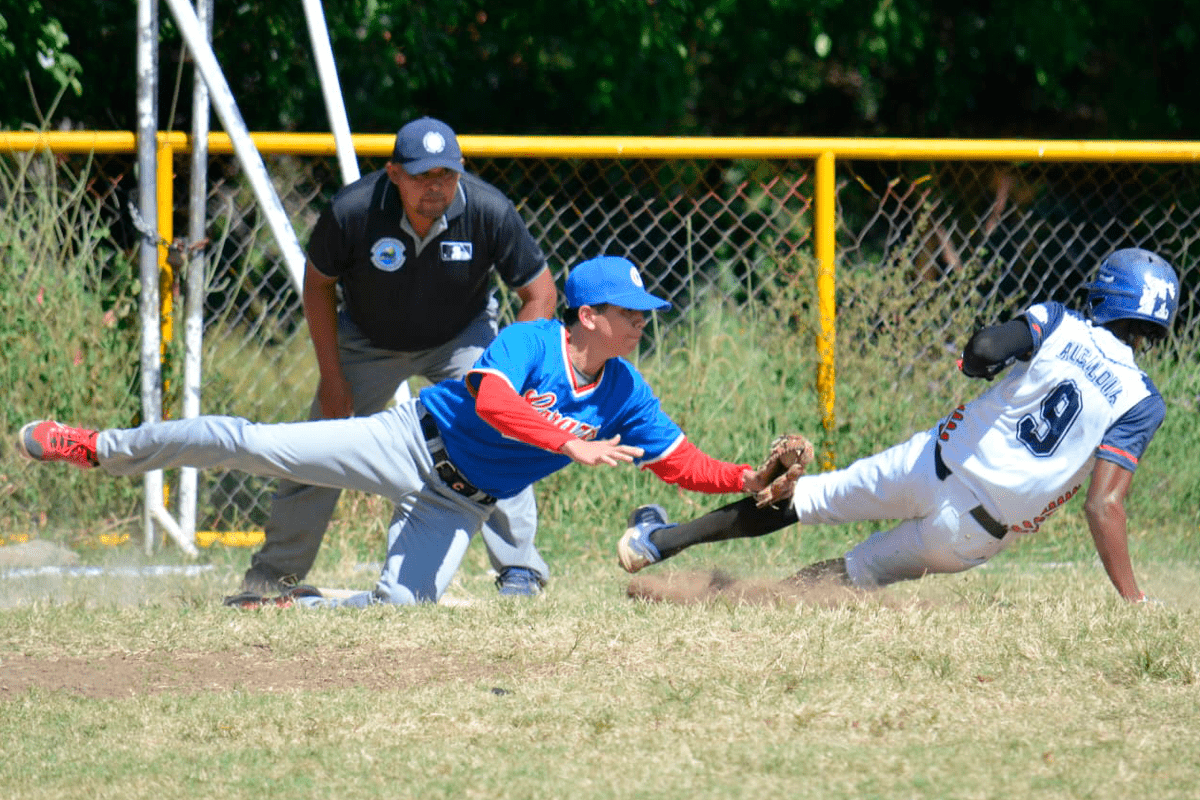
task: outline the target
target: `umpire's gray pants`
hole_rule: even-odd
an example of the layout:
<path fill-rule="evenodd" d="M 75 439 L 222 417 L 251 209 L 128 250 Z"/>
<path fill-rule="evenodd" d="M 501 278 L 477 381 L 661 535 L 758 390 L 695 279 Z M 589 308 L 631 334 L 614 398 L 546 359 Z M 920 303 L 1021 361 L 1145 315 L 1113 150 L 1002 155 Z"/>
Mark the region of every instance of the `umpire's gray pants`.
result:
<path fill-rule="evenodd" d="M 480 314 L 454 339 L 444 345 L 424 351 L 404 352 L 380 349 L 371 344 L 344 312 L 339 314 L 339 348 L 342 368 L 353 394 L 355 416 L 369 416 L 387 407 L 403 380 L 419 375 L 432 383 L 464 376 L 497 333 L 494 298 L 487 309 Z M 342 490 L 287 480 L 280 481 L 265 528 L 265 543 L 252 558 L 251 570 L 271 579 L 282 577 L 304 578 L 312 567 Z M 522 567 L 535 572 L 544 583 L 550 571 L 534 545 L 537 522 L 537 511 L 532 486 L 515 497 L 498 502 L 481 532 L 493 568 L 499 571 L 507 567 Z M 310 409 L 310 420 L 321 419 L 321 410 L 315 397 Z"/>
<path fill-rule="evenodd" d="M 138 428 L 101 431 L 96 444 L 99 465 L 112 475 L 137 475 L 148 471 L 184 467 L 233 469 L 260 476 L 295 479 L 308 484 L 367 492 L 383 496 L 395 503 L 395 513 L 388 528 L 386 560 L 374 592 L 357 596 L 342 604 L 359 605 L 378 601 L 400 604 L 436 601 L 441 597 L 460 565 L 471 537 L 492 513 L 495 506 L 475 503 L 452 491 L 432 471 L 432 460 L 419 424 L 420 401 L 414 399 L 368 417 L 276 424 L 256 424 L 237 417 L 209 416 L 144 425 Z"/>

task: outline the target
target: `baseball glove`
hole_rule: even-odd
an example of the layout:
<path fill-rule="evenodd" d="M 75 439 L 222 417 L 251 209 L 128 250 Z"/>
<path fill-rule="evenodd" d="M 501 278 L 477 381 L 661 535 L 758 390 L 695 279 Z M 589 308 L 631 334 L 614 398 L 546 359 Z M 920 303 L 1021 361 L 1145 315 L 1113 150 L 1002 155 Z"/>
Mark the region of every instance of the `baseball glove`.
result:
<path fill-rule="evenodd" d="M 754 471 L 755 481 L 751 485 L 764 487 L 754 493 L 757 508 L 762 508 L 792 498 L 796 481 L 805 473 L 806 467 L 814 460 L 814 447 L 803 435 L 793 433 L 778 436 L 771 444 L 767 458 L 758 469 Z"/>

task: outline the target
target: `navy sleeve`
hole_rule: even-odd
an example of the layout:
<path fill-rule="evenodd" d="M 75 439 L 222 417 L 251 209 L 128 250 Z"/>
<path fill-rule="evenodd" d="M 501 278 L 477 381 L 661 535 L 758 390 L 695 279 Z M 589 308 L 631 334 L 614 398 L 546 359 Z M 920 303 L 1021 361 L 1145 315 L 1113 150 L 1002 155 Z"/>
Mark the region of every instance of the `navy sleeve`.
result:
<path fill-rule="evenodd" d="M 1066 313 L 1066 309 L 1062 304 L 1055 302 L 1047 302 L 1031 306 L 1022 316 L 1028 326 L 1033 339 L 1033 352 L 1037 351 L 1046 337 L 1060 325 Z"/>
<path fill-rule="evenodd" d="M 1160 395 L 1156 392 L 1140 402 L 1127 412 L 1109 428 L 1096 452 L 1096 457 L 1116 464 L 1132 472 L 1136 470 L 1139 461 L 1163 420 L 1165 416 L 1165 403 Z"/>

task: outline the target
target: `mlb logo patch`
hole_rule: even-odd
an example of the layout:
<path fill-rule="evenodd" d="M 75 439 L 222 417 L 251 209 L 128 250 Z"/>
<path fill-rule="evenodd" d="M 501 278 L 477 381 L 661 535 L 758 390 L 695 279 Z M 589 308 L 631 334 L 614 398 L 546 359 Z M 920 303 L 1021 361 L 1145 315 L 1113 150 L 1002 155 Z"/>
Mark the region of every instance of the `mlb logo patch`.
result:
<path fill-rule="evenodd" d="M 459 262 L 471 260 L 473 253 L 473 244 L 470 242 L 463 242 L 447 241 L 441 243 L 441 259 L 444 261 L 455 261 Z"/>

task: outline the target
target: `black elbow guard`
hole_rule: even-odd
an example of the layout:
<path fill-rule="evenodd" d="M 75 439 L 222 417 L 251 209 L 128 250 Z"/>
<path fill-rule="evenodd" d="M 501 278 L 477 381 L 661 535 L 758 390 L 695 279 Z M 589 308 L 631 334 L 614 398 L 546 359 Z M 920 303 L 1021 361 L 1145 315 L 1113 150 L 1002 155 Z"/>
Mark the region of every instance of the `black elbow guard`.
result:
<path fill-rule="evenodd" d="M 1000 362 L 990 362 L 971 357 L 964 350 L 962 361 L 962 372 L 969 377 L 990 380 L 1014 361 L 1016 357 L 1012 357 Z"/>
<path fill-rule="evenodd" d="M 1018 319 L 999 325 L 983 329 L 972 336 L 964 348 L 962 359 L 962 372 L 969 377 L 991 379 L 1014 362 L 1018 357 L 1031 355 L 1033 340 L 1027 324 L 1022 320 Z"/>

